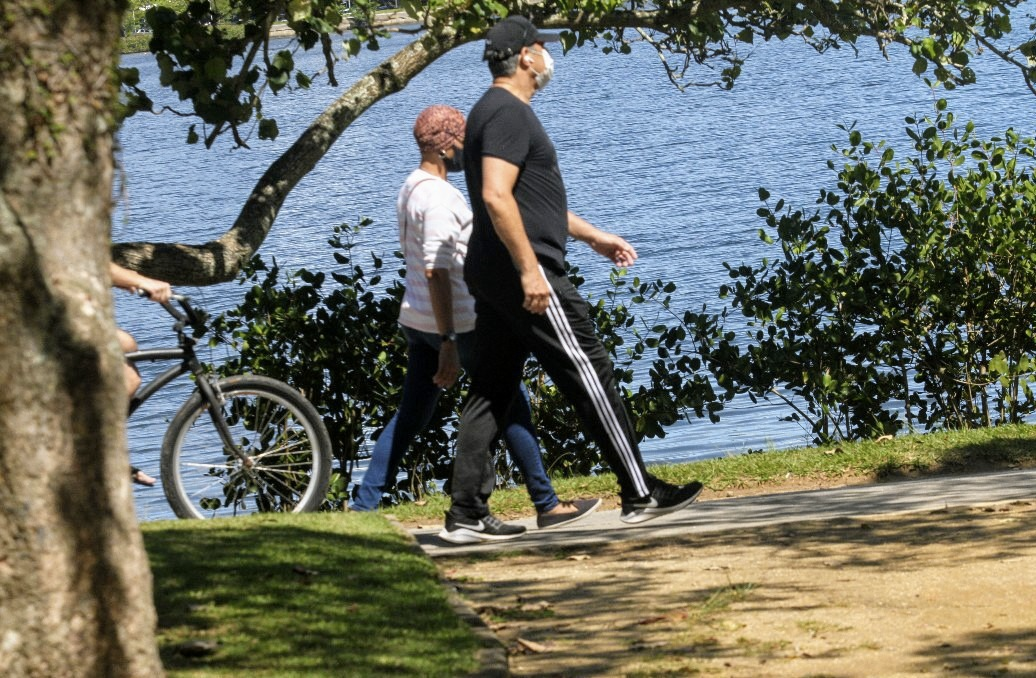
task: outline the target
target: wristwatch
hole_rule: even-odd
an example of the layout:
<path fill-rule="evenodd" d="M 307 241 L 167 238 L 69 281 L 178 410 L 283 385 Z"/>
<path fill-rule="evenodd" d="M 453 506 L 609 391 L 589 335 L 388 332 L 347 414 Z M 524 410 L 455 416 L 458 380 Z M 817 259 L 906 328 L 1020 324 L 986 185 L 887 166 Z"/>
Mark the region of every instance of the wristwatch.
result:
<path fill-rule="evenodd" d="M 441 341 L 445 343 L 446 342 L 456 342 L 457 338 L 456 333 L 451 331 L 444 334 L 440 337 Z"/>

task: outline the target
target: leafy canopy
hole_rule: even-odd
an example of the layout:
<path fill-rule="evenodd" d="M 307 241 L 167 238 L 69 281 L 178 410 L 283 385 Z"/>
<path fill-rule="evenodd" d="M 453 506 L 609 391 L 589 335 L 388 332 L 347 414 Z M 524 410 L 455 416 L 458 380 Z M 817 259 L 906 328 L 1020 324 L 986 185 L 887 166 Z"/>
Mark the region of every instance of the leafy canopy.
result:
<path fill-rule="evenodd" d="M 144 22 L 154 32 L 149 44 L 161 70 L 161 84 L 176 92 L 185 106 L 176 112 L 199 119 L 203 134 L 192 127 L 188 141 L 212 145 L 221 134 L 229 131 L 236 145 L 245 146 L 253 130 L 261 140 L 278 136 L 277 121 L 263 114 L 262 95 L 307 88 L 315 75 L 296 69 L 294 52 L 319 48 L 324 56 L 324 76 L 336 85 L 335 64 L 365 49 L 377 50 L 389 30 L 405 31 L 426 45 L 429 62 L 447 49 L 481 38 L 492 23 L 509 14 L 524 14 L 544 28 L 561 29 L 564 50 L 591 44 L 607 52 L 628 53 L 632 41 L 646 41 L 657 50 L 667 77 L 678 87 L 709 86 L 732 88 L 757 41 L 798 39 L 819 52 L 845 47 L 857 49 L 863 38 L 871 38 L 882 52 L 894 42 L 908 46 L 914 58 L 914 73 L 950 88 L 975 81 L 970 62 L 975 51 L 989 50 L 1017 67 L 1031 90 L 1036 59 L 1036 40 L 1028 39 L 1012 47 L 1003 42 L 1012 29 L 1012 14 L 1021 0 L 908 2 L 820 0 L 811 2 L 692 2 L 688 0 L 552 0 L 536 3 L 483 0 L 401 0 L 391 29 L 377 0 L 166 0 L 144 10 Z M 154 107 L 133 69 L 122 70 L 127 114 Z M 287 49 L 273 49 L 270 29 L 279 23 L 293 30 L 295 38 Z M 128 16 L 139 22 L 140 0 L 135 0 Z M 381 78 L 398 77 L 387 64 Z"/>

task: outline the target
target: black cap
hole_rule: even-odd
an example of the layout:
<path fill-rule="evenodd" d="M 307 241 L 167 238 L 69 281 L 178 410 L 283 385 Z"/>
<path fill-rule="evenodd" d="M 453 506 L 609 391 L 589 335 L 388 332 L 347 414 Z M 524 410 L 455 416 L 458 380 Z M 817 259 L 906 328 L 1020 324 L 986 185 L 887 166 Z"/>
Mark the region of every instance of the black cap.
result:
<path fill-rule="evenodd" d="M 527 47 L 534 44 L 559 41 L 560 37 L 556 34 L 546 34 L 539 31 L 529 20 L 521 16 L 513 15 L 507 17 L 492 27 L 486 34 L 483 60 L 504 60 L 520 52 L 523 47 Z"/>

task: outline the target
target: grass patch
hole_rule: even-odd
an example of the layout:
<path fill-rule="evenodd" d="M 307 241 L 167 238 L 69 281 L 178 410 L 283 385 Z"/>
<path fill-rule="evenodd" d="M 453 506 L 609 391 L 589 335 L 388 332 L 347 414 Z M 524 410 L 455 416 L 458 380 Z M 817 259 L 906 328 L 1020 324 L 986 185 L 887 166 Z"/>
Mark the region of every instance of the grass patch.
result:
<path fill-rule="evenodd" d="M 476 669 L 476 638 L 451 608 L 434 566 L 395 528 L 381 516 L 367 514 L 270 515 L 210 521 L 161 521 L 141 525 L 154 577 L 160 654 L 170 676 L 405 676 L 463 675 Z M 197 658 L 185 657 L 181 646 L 190 640 L 216 643 L 213 653 Z"/>
<path fill-rule="evenodd" d="M 811 620 L 800 621 L 796 624 L 800 630 L 814 637 L 822 634 L 836 632 L 843 632 L 852 630 L 852 626 L 841 625 Z"/>
<path fill-rule="evenodd" d="M 730 628 L 725 628 L 720 619 L 732 604 L 747 601 L 756 586 L 752 583 L 730 583 L 726 586 L 714 589 L 702 602 L 683 609 L 672 611 L 658 619 L 685 629 L 681 632 L 662 633 L 635 639 L 631 642 L 630 651 L 646 655 L 623 667 L 622 674 L 630 678 L 639 677 L 715 674 L 715 666 L 709 663 L 709 659 L 715 660 L 723 650 L 719 635 L 724 631 L 738 631 L 745 625 L 728 622 Z"/>
<path fill-rule="evenodd" d="M 742 602 L 746 600 L 749 594 L 757 585 L 748 582 L 737 584 L 730 583 L 727 587 L 714 591 L 696 612 L 695 622 L 699 622 L 720 612 L 725 611 L 735 602 Z"/>

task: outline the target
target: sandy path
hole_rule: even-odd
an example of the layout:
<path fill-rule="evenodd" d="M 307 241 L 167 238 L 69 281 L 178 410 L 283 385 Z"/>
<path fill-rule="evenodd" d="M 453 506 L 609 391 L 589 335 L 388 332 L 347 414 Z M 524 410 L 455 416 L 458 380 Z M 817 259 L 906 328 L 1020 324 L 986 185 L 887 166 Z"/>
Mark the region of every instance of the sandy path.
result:
<path fill-rule="evenodd" d="M 522 552 L 438 559 L 436 563 L 511 650 L 510 667 L 516 676 L 656 676 L 660 675 L 769 676 L 1036 676 L 1036 503 L 1016 502 L 979 508 L 959 509 L 858 520 L 819 521 L 638 542 L 583 547 L 570 552 Z"/>

